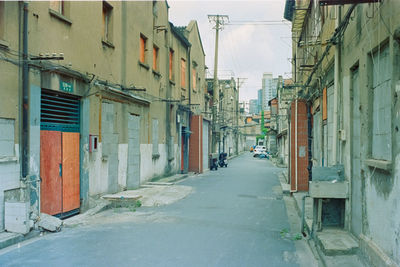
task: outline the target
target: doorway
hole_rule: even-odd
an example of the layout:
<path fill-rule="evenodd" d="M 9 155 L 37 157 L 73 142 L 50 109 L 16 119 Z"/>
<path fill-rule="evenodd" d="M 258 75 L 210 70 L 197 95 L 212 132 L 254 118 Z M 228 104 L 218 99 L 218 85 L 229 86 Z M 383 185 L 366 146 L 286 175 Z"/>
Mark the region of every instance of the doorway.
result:
<path fill-rule="evenodd" d="M 41 99 L 41 121 L 40 144 L 40 175 L 42 180 L 41 184 L 40 203 L 41 212 L 63 218 L 79 213 L 80 201 L 80 155 L 79 151 L 80 141 L 80 101 L 78 97 L 58 92 L 59 91 L 42 90 Z"/>

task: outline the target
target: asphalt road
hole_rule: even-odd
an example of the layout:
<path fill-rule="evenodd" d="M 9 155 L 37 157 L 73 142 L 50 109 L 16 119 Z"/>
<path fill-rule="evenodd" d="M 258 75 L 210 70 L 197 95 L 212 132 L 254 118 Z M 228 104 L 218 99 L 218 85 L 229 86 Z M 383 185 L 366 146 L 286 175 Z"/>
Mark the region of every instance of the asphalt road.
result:
<path fill-rule="evenodd" d="M 167 206 L 148 208 L 139 208 L 136 212 L 141 219 L 122 222 L 118 220 L 119 213 L 114 213 L 115 219 L 112 223 L 90 225 L 62 230 L 60 233 L 46 235 L 0 252 L 0 266 L 171 266 L 299 266 L 295 243 L 297 239 L 286 233 L 290 228 L 284 202 L 276 173 L 282 170 L 274 167 L 267 159 L 256 159 L 247 153 L 230 161 L 228 167 L 189 178 L 179 184 L 193 187 L 194 192 L 186 198 Z"/>

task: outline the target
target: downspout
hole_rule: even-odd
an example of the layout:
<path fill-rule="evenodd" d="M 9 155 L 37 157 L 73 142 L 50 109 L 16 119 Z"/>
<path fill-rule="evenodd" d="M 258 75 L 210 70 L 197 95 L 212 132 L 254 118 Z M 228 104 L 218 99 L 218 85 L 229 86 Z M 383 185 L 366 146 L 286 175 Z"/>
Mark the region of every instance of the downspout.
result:
<path fill-rule="evenodd" d="M 184 170 L 185 172 L 188 171 L 189 167 L 189 152 L 190 148 L 189 144 L 190 132 L 191 128 L 190 127 L 192 118 L 191 117 L 191 93 L 192 89 L 191 80 L 191 56 L 190 58 L 191 50 L 191 44 L 189 44 L 188 47 L 188 81 L 189 99 L 188 104 L 189 108 L 188 115 L 188 121 L 187 132 L 185 135 L 185 141 L 187 148 L 188 148 L 186 153 L 187 157 L 186 163 L 187 161 L 187 166 L 185 166 Z"/>
<path fill-rule="evenodd" d="M 340 42 L 338 41 L 335 48 L 334 67 L 334 94 L 333 127 L 333 142 L 332 144 L 334 164 L 338 162 L 337 158 L 338 150 L 338 111 L 339 93 L 340 85 L 339 87 L 340 76 L 340 72 L 339 74 L 340 68 L 339 66 L 340 62 Z M 337 18 L 335 21 L 335 28 L 337 29 L 341 23 L 341 8 L 339 5 L 337 8 L 338 15 L 337 13 Z"/>
<path fill-rule="evenodd" d="M 172 136 L 171 131 L 171 105 L 173 105 L 169 102 L 171 99 L 171 84 L 169 80 L 170 80 L 170 53 L 168 35 L 166 30 L 165 32 L 165 38 L 166 60 L 166 96 L 167 100 L 165 108 L 166 127 L 166 131 L 167 153 L 167 173 L 170 173 L 172 168 L 171 167 L 171 162 L 174 158 L 173 153 L 173 141 L 171 137 Z"/>
<path fill-rule="evenodd" d="M 28 3 L 24 1 L 23 6 L 23 52 L 22 85 L 22 146 L 22 176 L 25 180 L 28 175 L 29 169 L 28 171 L 29 158 L 28 160 L 29 148 L 29 127 L 28 123 L 29 119 L 29 91 L 28 87 L 29 83 L 29 76 L 28 53 Z"/>
<path fill-rule="evenodd" d="M 298 99 L 296 99 L 295 102 L 295 140 L 295 192 L 299 191 L 298 190 L 298 151 L 297 153 L 298 147 L 298 140 L 297 142 L 298 136 Z"/>
<path fill-rule="evenodd" d="M 308 175 L 309 181 L 312 181 L 312 169 L 313 165 L 312 158 L 312 143 L 313 139 L 312 132 L 312 122 L 311 124 L 312 118 L 310 110 L 310 105 L 307 105 L 307 110 L 308 128 L 308 168 L 307 166 L 308 171 Z"/>

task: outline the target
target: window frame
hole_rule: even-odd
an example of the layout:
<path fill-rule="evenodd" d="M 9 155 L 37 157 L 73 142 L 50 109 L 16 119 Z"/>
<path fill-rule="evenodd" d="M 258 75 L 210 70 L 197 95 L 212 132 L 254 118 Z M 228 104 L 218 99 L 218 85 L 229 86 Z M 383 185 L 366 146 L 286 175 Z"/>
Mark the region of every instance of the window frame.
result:
<path fill-rule="evenodd" d="M 181 79 L 180 84 L 182 89 L 186 89 L 186 59 L 182 58 L 181 59 L 180 69 Z"/>
<path fill-rule="evenodd" d="M 147 64 L 147 51 L 148 39 L 145 35 L 141 34 L 140 33 L 139 40 L 139 64 L 142 66 L 147 68 L 148 70 L 149 66 Z"/>
<path fill-rule="evenodd" d="M 153 45 L 153 66 L 152 64 L 153 71 L 159 72 L 159 47 L 154 44 Z"/>
<path fill-rule="evenodd" d="M 102 1 L 102 24 L 103 28 L 102 33 L 102 39 L 103 43 L 109 46 L 113 47 L 113 6 L 106 1 Z"/>
<path fill-rule="evenodd" d="M 369 164 L 370 165 L 379 168 L 387 170 L 390 168 L 390 164 L 393 159 L 392 152 L 392 147 L 393 143 L 392 138 L 392 112 L 391 108 L 392 90 L 392 72 L 393 68 L 390 57 L 390 48 L 389 43 L 384 43 L 369 53 L 368 61 L 370 77 L 370 88 L 372 92 L 370 97 L 372 116 L 370 116 L 371 133 L 370 134 L 370 161 L 379 161 L 383 164 L 377 166 Z M 375 73 L 374 57 L 375 59 L 380 61 L 376 63 L 379 65 L 383 64 L 387 65 L 389 73 L 387 77 L 383 78 L 383 75 L 376 75 L 379 77 L 378 81 L 374 81 Z M 387 123 L 385 133 L 380 132 L 376 132 L 375 124 L 383 124 Z M 379 144 L 383 145 L 385 140 L 388 142 L 388 146 L 385 152 L 379 152 L 377 148 L 373 147 L 380 147 Z M 388 112 L 390 113 L 390 120 L 386 123 L 386 120 L 380 120 L 382 113 L 385 114 Z M 386 52 L 386 61 L 381 63 L 381 54 L 385 55 Z M 383 92 L 384 88 L 388 88 L 389 93 Z M 384 101 L 386 96 L 386 103 L 379 103 L 379 100 Z M 378 110 L 374 109 L 378 108 Z M 380 65 L 379 70 L 380 72 Z"/>
<path fill-rule="evenodd" d="M 68 1 L 60 0 L 58 1 L 49 1 L 49 14 L 53 17 L 54 17 L 68 25 L 70 25 L 73 23 L 72 22 L 69 18 L 69 8 L 70 2 Z M 53 6 L 52 8 L 52 3 L 59 3 L 58 7 L 54 8 Z"/>
<path fill-rule="evenodd" d="M 7 2 L 3 1 L 0 1 L 0 40 L 4 40 L 5 38 L 5 15 L 6 17 L 5 6 L 6 6 L 5 3 Z"/>
<path fill-rule="evenodd" d="M 174 64 L 173 60 L 174 62 L 174 58 L 175 54 L 174 56 L 175 51 L 171 48 L 169 50 L 169 79 L 170 81 L 174 81 L 175 79 Z"/>

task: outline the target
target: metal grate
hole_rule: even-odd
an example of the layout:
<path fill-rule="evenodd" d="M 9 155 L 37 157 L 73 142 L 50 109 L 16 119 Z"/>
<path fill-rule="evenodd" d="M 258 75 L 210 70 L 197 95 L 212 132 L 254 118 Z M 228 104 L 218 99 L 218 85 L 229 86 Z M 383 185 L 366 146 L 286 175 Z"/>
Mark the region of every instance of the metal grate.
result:
<path fill-rule="evenodd" d="M 41 96 L 41 130 L 50 130 L 70 132 L 79 132 L 80 128 L 80 101 L 77 96 L 61 93 L 57 91 L 43 90 Z"/>

